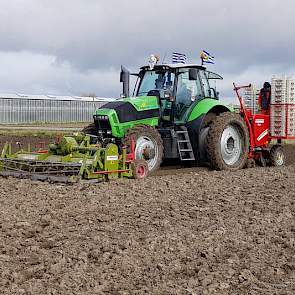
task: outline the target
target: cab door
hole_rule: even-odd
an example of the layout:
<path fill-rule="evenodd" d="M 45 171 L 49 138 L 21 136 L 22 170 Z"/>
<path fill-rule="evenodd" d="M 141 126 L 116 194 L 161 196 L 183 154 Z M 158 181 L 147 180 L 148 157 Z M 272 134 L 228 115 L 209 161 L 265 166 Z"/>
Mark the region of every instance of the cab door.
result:
<path fill-rule="evenodd" d="M 212 95 L 210 86 L 207 75 L 206 75 L 204 70 L 199 70 L 199 75 L 200 81 L 203 91 L 204 98 L 211 98 L 211 94 Z"/>
<path fill-rule="evenodd" d="M 203 83 L 199 74 L 199 70 L 195 68 L 195 77 L 196 78 L 192 79 L 189 74 L 189 68 L 181 68 L 177 76 L 176 97 L 175 102 L 175 106 L 174 117 L 176 121 L 184 122 L 186 117 L 187 112 L 188 112 L 192 105 L 196 103 L 200 100 L 204 98 L 205 96 L 202 83 Z"/>

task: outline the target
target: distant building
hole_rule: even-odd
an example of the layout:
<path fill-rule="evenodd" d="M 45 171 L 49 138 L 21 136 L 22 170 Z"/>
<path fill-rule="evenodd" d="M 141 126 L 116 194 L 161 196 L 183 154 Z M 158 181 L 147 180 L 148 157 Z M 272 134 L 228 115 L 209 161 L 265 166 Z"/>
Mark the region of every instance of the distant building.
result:
<path fill-rule="evenodd" d="M 117 100 L 113 98 L 90 97 L 70 96 L 40 95 L 10 94 L 0 93 L 0 124 L 8 124 L 46 122 L 84 122 L 91 121 L 95 109 L 103 105 L 108 102 Z"/>

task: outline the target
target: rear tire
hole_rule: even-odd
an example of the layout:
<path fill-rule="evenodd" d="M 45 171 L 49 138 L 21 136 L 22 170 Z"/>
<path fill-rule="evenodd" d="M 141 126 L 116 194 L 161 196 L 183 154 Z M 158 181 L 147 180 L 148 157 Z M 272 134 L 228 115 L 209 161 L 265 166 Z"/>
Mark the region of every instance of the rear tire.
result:
<path fill-rule="evenodd" d="M 146 161 L 148 165 L 148 169 L 150 174 L 158 170 L 161 164 L 163 157 L 163 144 L 162 139 L 158 131 L 154 128 L 150 126 L 144 125 L 138 125 L 128 130 L 123 141 L 125 145 L 130 146 L 133 138 L 135 145 L 135 159 L 138 160 L 142 159 Z"/>
<path fill-rule="evenodd" d="M 277 167 L 282 166 L 285 164 L 285 155 L 283 147 L 280 145 L 273 145 L 270 151 L 270 165 L 273 166 Z"/>
<path fill-rule="evenodd" d="M 211 167 L 216 170 L 230 170 L 235 171 L 244 168 L 246 164 L 249 150 L 249 137 L 248 130 L 244 121 L 240 115 L 234 113 L 227 112 L 219 114 L 212 123 L 211 123 L 207 138 L 207 149 L 208 159 Z"/>

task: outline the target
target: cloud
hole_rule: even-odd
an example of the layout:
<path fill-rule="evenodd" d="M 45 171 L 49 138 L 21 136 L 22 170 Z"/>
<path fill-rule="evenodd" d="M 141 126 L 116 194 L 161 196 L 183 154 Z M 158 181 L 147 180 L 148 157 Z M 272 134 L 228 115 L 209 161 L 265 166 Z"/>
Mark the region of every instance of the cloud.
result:
<path fill-rule="evenodd" d="M 117 79 L 120 64 L 128 65 L 133 71 L 146 62 L 150 53 L 158 53 L 163 57 L 166 53 L 167 61 L 174 50 L 186 53 L 192 62 L 199 62 L 199 51 L 205 48 L 216 56 L 216 66 L 210 68 L 225 76 L 225 80 L 222 85 L 225 95 L 230 95 L 232 81 L 249 76 L 249 81 L 253 78 L 263 81 L 273 74 L 293 71 L 293 49 L 295 45 L 294 17 L 295 4 L 293 0 L 264 0 L 258 1 L 250 0 L 246 2 L 239 0 L 209 0 L 205 1 L 193 0 L 158 0 L 128 0 L 124 1 L 110 0 L 62 0 L 41 1 L 35 0 L 15 0 L 13 1 L 3 1 L 0 13 L 0 63 L 5 62 L 5 66 L 15 68 L 0 84 L 0 91 L 7 88 L 21 88 L 25 91 L 33 90 L 68 92 L 67 84 L 75 86 L 69 87 L 78 92 L 86 88 L 99 94 L 112 96 L 121 90 Z M 25 83 L 21 74 L 24 68 L 31 78 L 30 82 Z M 11 64 L 4 60 L 7 54 L 11 54 L 15 57 L 10 60 Z M 5 76 L 6 69 L 1 66 L 0 77 Z M 29 56 L 30 64 L 25 60 L 24 51 Z M 68 83 L 64 83 L 64 74 L 68 77 Z"/>
<path fill-rule="evenodd" d="M 90 70 L 86 72 L 79 71 L 70 64 L 66 62 L 61 63 L 57 63 L 55 57 L 50 55 L 35 54 L 24 51 L 19 52 L 12 52 L 0 53 L 0 62 L 1 66 L 0 73 L 0 86 L 1 92 L 16 93 L 39 94 L 72 95 L 80 95 L 84 93 L 94 93 L 99 96 L 104 97 L 118 97 L 120 93 L 119 76 L 117 69 L 109 68 L 102 71 L 96 70 Z M 18 67 L 21 63 L 22 67 Z"/>

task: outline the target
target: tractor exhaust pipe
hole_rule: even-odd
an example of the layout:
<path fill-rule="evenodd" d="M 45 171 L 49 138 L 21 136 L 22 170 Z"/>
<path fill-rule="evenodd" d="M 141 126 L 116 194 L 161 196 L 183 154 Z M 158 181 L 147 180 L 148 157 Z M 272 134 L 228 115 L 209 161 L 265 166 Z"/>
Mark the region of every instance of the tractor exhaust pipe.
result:
<path fill-rule="evenodd" d="M 122 97 L 129 97 L 129 85 L 130 77 L 130 73 L 125 67 L 121 65 L 120 80 L 123 84 L 123 90 Z"/>

